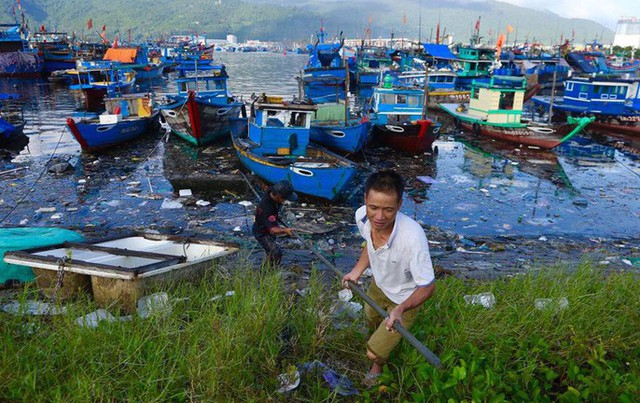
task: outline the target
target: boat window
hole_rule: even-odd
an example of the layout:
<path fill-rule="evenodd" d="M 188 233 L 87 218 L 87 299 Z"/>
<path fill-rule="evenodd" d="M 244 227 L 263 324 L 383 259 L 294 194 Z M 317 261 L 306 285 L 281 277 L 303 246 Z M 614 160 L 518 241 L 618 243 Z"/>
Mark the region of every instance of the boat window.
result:
<path fill-rule="evenodd" d="M 407 99 L 407 104 L 411 106 L 415 106 L 420 104 L 420 98 L 422 97 L 416 96 L 408 96 Z"/>
<path fill-rule="evenodd" d="M 584 84 L 583 83 L 580 87 L 580 92 L 587 92 L 588 90 L 588 85 Z"/>
<path fill-rule="evenodd" d="M 396 99 L 396 103 L 401 104 L 405 104 L 407 103 L 407 99 L 406 95 L 402 94 L 398 94 Z"/>
<path fill-rule="evenodd" d="M 626 93 L 626 87 L 622 86 L 621 86 L 619 87 L 618 88 L 618 94 L 622 95 Z"/>
<path fill-rule="evenodd" d="M 408 122 L 412 121 L 411 120 L 411 115 L 388 115 L 387 119 L 387 123 L 392 125 L 395 124 L 400 124 Z"/>
<path fill-rule="evenodd" d="M 574 83 L 572 82 L 570 82 L 566 84 L 566 90 L 568 91 L 572 91 L 574 86 Z"/>
<path fill-rule="evenodd" d="M 514 99 L 515 92 L 504 92 L 500 94 L 500 98 L 499 109 L 505 110 L 509 110 L 513 109 Z"/>
<path fill-rule="evenodd" d="M 474 88 L 473 88 L 471 92 L 470 98 L 471 97 L 473 99 L 479 99 L 479 93 L 478 89 Z"/>
<path fill-rule="evenodd" d="M 290 117 L 289 126 L 304 127 L 305 125 L 305 120 L 306 114 L 301 112 L 292 112 Z"/>
<path fill-rule="evenodd" d="M 395 98 L 393 94 L 384 94 L 380 97 L 381 101 L 380 104 L 391 104 L 395 103 Z"/>

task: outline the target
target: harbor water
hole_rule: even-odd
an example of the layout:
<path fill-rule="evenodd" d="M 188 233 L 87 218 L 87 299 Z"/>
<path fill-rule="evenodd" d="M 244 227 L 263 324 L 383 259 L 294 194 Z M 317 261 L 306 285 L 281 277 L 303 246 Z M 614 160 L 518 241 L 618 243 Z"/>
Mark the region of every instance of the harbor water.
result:
<path fill-rule="evenodd" d="M 435 144 L 433 152 L 415 157 L 396 154 L 391 150 L 368 146 L 363 153 L 349 157 L 368 169 L 394 168 L 402 173 L 409 184 L 401 211 L 427 225 L 465 236 L 539 236 L 636 237 L 640 226 L 640 165 L 633 142 L 611 137 L 600 137 L 597 142 L 589 135 L 580 135 L 577 140 L 551 152 L 521 147 L 517 145 L 476 138 L 472 135 L 453 131 L 445 116 L 433 116 L 442 122 L 445 132 Z M 239 167 L 228 144 L 215 145 L 200 151 L 171 136 L 167 142 L 162 131 L 109 152 L 97 155 L 85 154 L 65 127 L 65 119 L 80 110 L 82 98 L 67 88 L 51 84 L 45 80 L 24 80 L 2 79 L 0 91 L 19 93 L 24 101 L 26 128 L 30 143 L 18 156 L 0 161 L 0 226 L 60 226 L 83 230 L 124 228 L 176 232 L 204 230 L 250 239 L 252 208 L 238 201 L 255 201 L 252 192 L 239 193 L 235 189 L 211 194 L 195 191 L 193 195 L 198 204 L 175 203 L 179 192 L 168 179 L 166 156 L 168 152 L 200 165 L 201 170 L 235 172 Z M 225 64 L 230 77 L 228 83 L 231 91 L 247 100 L 252 94 L 264 93 L 289 97 L 298 96 L 297 78 L 307 59 L 306 55 L 266 53 L 218 53 L 214 59 Z M 363 168 L 347 194 L 337 202 L 329 203 L 301 198 L 300 203 L 325 215 L 337 209 L 346 213 L 336 223 L 353 233 L 352 213 L 362 200 L 362 183 L 367 173 Z M 141 90 L 152 90 L 159 94 L 173 91 L 172 75 L 165 75 L 160 81 L 139 84 Z M 60 164 L 60 173 L 50 172 L 54 164 Z M 210 163 L 212 153 L 217 159 L 215 164 Z M 306 219 L 298 213 L 298 220 Z"/>

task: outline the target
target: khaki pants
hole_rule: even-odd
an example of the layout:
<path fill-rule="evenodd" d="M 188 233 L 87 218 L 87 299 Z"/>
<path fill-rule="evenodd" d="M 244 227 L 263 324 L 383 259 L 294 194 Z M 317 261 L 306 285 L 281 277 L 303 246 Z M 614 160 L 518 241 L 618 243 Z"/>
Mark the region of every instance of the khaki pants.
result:
<path fill-rule="evenodd" d="M 379 358 L 383 362 L 387 361 L 390 353 L 399 342 L 402 337 L 398 332 L 387 331 L 384 319 L 371 307 L 367 304 L 365 307 L 365 317 L 369 327 L 374 332 L 367 343 L 367 348 Z M 376 284 L 373 280 L 367 293 L 379 306 L 388 313 L 398 305 L 391 301 Z M 404 326 L 408 329 L 414 322 L 420 307 L 417 307 L 403 312 L 402 319 Z"/>

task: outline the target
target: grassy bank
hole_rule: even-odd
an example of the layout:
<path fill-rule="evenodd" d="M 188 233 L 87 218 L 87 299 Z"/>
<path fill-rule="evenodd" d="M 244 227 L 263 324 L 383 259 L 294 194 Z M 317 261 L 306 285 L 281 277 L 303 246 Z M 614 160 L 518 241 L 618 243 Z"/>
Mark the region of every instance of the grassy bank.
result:
<path fill-rule="evenodd" d="M 291 292 L 278 272 L 259 272 L 247 267 L 235 269 L 232 275 L 215 269 L 198 284 L 180 284 L 168 291 L 172 301 L 171 313 L 144 319 L 134 316 L 130 322 L 103 322 L 95 329 L 79 327 L 75 319 L 96 309 L 89 299 L 69 304 L 67 314 L 49 317 L 19 316 L 0 313 L 0 334 L 4 350 L 0 360 L 0 400 L 57 401 L 118 400 L 151 401 L 304 400 L 344 399 L 328 389 L 320 374 L 304 374 L 300 386 L 287 395 L 278 394 L 278 376 L 294 364 L 318 360 L 350 378 L 362 392 L 354 399 L 389 400 L 544 400 L 593 401 L 612 400 L 632 401 L 638 397 L 640 381 L 640 284 L 636 276 L 625 273 L 605 275 L 586 263 L 571 273 L 561 268 L 489 282 L 470 283 L 454 278 L 439 280 L 435 296 L 427 302 L 413 333 L 443 360 L 443 369 L 434 369 L 406 343 L 401 343 L 382 377 L 382 385 L 365 391 L 359 383 L 368 366 L 364 354 L 365 339 L 360 321 L 350 321 L 338 331 L 329 312 L 338 289 L 329 290 L 314 272 L 305 297 Z M 496 301 L 493 309 L 466 303 L 463 296 L 482 292 L 493 292 Z M 555 305 L 539 310 L 534 305 L 535 298 L 568 299 L 568 307 Z M 212 301 L 212 297 L 232 290 L 236 294 Z M 20 298 L 29 298 L 34 290 L 27 290 Z"/>

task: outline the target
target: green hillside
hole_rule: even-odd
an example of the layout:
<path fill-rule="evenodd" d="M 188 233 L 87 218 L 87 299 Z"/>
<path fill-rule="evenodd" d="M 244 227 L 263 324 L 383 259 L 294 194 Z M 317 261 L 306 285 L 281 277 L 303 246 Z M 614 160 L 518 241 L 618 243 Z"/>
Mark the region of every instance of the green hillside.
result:
<path fill-rule="evenodd" d="M 515 39 L 558 43 L 561 36 L 568 39 L 574 31 L 576 43 L 597 40 L 609 44 L 613 38 L 613 31 L 593 21 L 562 18 L 552 13 L 536 11 L 496 1 L 476 2 L 378 1 L 330 1 L 252 0 L 244 1 L 210 0 L 169 1 L 165 0 L 73 0 L 21 0 L 20 5 L 32 29 L 44 24 L 48 30 L 75 32 L 80 35 L 97 37 L 102 26 L 106 24 L 108 37 L 112 38 L 117 34 L 124 39 L 130 29 L 133 40 L 152 38 L 162 35 L 194 33 L 212 38 L 222 38 L 229 34 L 235 34 L 240 41 L 251 39 L 295 41 L 307 41 L 322 23 L 331 36 L 343 31 L 350 38 L 369 36 L 373 38 L 394 36 L 427 39 L 434 38 L 436 24 L 440 20 L 441 32 L 452 33 L 456 42 L 467 42 L 477 19 L 481 17 L 481 34 L 486 38 L 494 38 L 510 24 L 514 29 L 508 41 Z M 12 8 L 17 0 L 11 0 L 0 9 L 0 21 L 13 22 Z M 93 28 L 89 33 L 86 22 L 92 18 Z"/>

